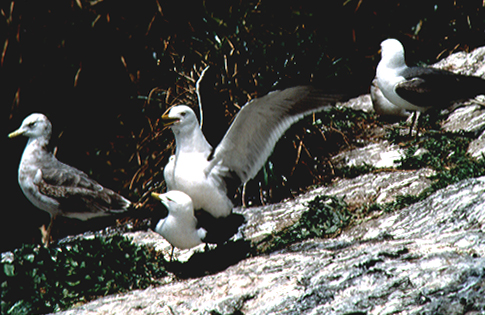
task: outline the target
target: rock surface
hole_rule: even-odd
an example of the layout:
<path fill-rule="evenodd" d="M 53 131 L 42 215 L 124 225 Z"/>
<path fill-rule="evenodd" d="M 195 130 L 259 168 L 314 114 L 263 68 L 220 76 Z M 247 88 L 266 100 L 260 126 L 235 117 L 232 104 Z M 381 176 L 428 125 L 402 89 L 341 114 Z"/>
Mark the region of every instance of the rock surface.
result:
<path fill-rule="evenodd" d="M 350 312 L 366 314 L 426 313 L 471 314 L 485 312 L 485 227 L 485 177 L 460 182 L 437 192 L 425 200 L 395 213 L 372 219 L 343 233 L 335 239 L 312 239 L 271 254 L 248 258 L 217 274 L 188 280 L 174 280 L 158 287 L 104 298 L 63 313 L 69 314 L 237 314 L 306 314 L 341 314 Z M 295 208 L 286 204 L 251 209 L 265 214 L 277 212 L 286 213 Z M 315 190 L 304 196 L 309 198 Z"/>
<path fill-rule="evenodd" d="M 171 276 L 158 286 L 102 298 L 61 313 L 66 314 L 485 314 L 485 177 L 464 180 L 432 193 L 425 199 L 393 213 L 372 213 L 334 238 L 306 240 L 269 254 L 250 255 L 246 259 L 247 242 L 257 243 L 299 220 L 309 201 L 317 196 L 326 195 L 343 198 L 352 210 L 368 204 L 393 202 L 400 195 L 418 195 L 432 184 L 429 177 L 435 171 L 427 168 L 406 171 L 394 169 L 396 162 L 404 153 L 403 148 L 383 140 L 353 149 L 334 157 L 333 163 L 348 166 L 371 165 L 381 169 L 350 179 L 341 179 L 328 186 L 315 188 L 289 201 L 261 207 L 239 208 L 234 211 L 244 214 L 248 222 L 242 233 L 245 239 L 234 243 L 244 245 L 217 248 L 219 257 L 235 258 L 227 265 L 222 265 L 219 272 L 187 278 Z M 469 102 L 450 114 L 443 126 L 444 131 L 473 133 L 475 139 L 469 145 L 469 153 L 479 159 L 485 151 L 483 107 Z M 485 47 L 468 54 L 458 52 L 435 66 L 468 74 L 485 75 Z M 127 233 L 135 242 L 152 246 L 169 256 L 170 245 L 153 232 Z M 189 268 L 191 260 L 219 263 L 200 247 L 186 251 L 176 250 L 175 257 Z M 372 110 L 369 96 L 365 95 L 341 106 L 350 106 L 366 111 Z"/>

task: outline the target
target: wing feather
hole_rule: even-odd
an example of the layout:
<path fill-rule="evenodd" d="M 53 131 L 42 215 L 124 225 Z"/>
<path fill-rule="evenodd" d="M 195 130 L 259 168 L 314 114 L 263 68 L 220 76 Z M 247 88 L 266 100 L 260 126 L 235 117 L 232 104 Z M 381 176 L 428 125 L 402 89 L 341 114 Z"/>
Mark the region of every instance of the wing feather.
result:
<path fill-rule="evenodd" d="M 240 111 L 219 145 L 215 150 L 214 156 L 215 162 L 213 167 L 226 167 L 231 171 L 236 173 L 243 183 L 254 177 L 264 164 L 272 152 L 277 141 L 291 125 L 306 115 L 316 111 L 328 109 L 336 102 L 347 98 L 342 95 L 328 95 L 317 89 L 310 86 L 298 86 L 278 91 L 275 91 L 247 103 Z"/>
<path fill-rule="evenodd" d="M 123 212 L 127 210 L 131 207 L 131 202 L 125 198 L 111 190 L 104 187 L 95 181 L 91 179 L 83 172 L 75 168 L 55 160 L 42 168 L 34 180 L 41 194 L 55 199 L 60 203 L 60 208 L 64 215 L 81 218 L 85 218 Z"/>
<path fill-rule="evenodd" d="M 395 90 L 398 95 L 409 102 L 418 106 L 424 107 L 437 106 L 443 108 L 451 105 L 456 102 L 460 101 L 467 100 L 481 94 L 485 94 L 485 80 L 478 77 L 461 75 L 448 71 L 432 68 L 410 67 L 402 74 L 407 80 L 397 84 Z"/>

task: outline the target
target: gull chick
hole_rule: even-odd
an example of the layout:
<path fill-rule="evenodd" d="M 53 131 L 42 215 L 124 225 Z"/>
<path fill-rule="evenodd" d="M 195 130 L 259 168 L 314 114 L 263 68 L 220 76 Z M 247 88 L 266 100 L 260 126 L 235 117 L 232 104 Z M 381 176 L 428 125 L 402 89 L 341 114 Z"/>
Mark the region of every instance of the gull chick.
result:
<path fill-rule="evenodd" d="M 49 225 L 43 236 L 43 244 L 48 246 L 53 222 L 57 215 L 84 220 L 126 211 L 131 207 L 131 202 L 125 198 L 109 189 L 105 188 L 90 178 L 82 171 L 58 161 L 53 154 L 46 149 L 51 136 L 52 125 L 46 116 L 38 113 L 34 113 L 25 118 L 19 129 L 9 134 L 9 138 L 20 136 L 28 137 L 28 141 L 21 158 L 18 173 L 18 182 L 24 194 L 30 202 L 38 208 L 49 213 L 51 218 Z"/>

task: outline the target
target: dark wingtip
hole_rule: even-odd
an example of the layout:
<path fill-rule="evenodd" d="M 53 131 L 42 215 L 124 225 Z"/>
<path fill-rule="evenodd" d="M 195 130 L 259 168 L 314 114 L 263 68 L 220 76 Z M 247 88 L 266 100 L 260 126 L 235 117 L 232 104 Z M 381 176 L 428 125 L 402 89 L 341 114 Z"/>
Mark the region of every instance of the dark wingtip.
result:
<path fill-rule="evenodd" d="M 218 244 L 222 244 L 229 240 L 230 238 L 238 232 L 240 226 L 244 224 L 247 221 L 243 215 L 232 213 L 229 216 L 220 218 L 215 218 L 210 214 L 203 210 L 198 210 L 195 214 L 197 218 L 198 222 L 197 228 L 202 227 L 208 232 L 204 240 L 205 243 Z"/>

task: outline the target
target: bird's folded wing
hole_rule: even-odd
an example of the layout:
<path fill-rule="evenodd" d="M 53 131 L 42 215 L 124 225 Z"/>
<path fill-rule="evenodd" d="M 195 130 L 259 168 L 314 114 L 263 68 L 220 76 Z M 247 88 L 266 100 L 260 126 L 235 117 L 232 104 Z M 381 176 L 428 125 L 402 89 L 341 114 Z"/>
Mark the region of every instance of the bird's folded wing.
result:
<path fill-rule="evenodd" d="M 64 213 L 75 212 L 89 212 L 93 213 L 100 212 L 122 212 L 127 210 L 132 205 L 127 199 L 109 189 L 105 188 L 90 178 L 83 172 L 60 162 L 56 167 L 47 167 L 42 169 L 42 179 L 35 179 L 35 183 L 42 194 L 55 199 L 59 202 Z"/>
<path fill-rule="evenodd" d="M 87 174 L 73 167 L 63 163 L 56 160 L 52 160 L 48 162 L 44 162 L 41 167 L 42 175 L 42 179 L 48 184 L 56 186 L 77 187 L 81 187 L 90 189 L 95 190 L 101 190 L 102 186 L 95 181 L 89 178 Z"/>
<path fill-rule="evenodd" d="M 243 183 L 255 176 L 270 155 L 277 141 L 291 125 L 306 115 L 319 110 L 328 109 L 336 102 L 346 98 L 342 95 L 328 95 L 317 89 L 310 86 L 298 86 L 278 91 L 275 91 L 247 103 L 238 114 L 221 142 L 215 150 L 213 158 L 221 163 L 214 163 L 215 167 L 227 167 L 231 172 L 235 172 Z"/>
<path fill-rule="evenodd" d="M 477 77 L 460 75 L 448 71 L 431 68 L 426 68 L 414 67 L 408 69 L 404 74 L 406 80 L 397 84 L 395 90 L 398 95 L 409 102 L 418 106 L 427 107 L 432 107 L 444 108 L 458 101 L 468 99 L 480 94 L 485 93 L 485 81 Z"/>

